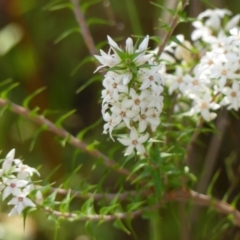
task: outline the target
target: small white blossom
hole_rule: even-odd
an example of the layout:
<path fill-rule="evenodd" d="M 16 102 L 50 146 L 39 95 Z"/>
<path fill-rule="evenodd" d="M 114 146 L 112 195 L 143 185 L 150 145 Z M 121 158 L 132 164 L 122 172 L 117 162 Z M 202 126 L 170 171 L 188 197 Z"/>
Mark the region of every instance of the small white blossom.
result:
<path fill-rule="evenodd" d="M 118 141 L 122 143 L 123 145 L 127 146 L 127 149 L 125 151 L 125 155 L 129 155 L 133 153 L 134 149 L 136 149 L 138 153 L 143 154 L 145 153 L 145 147 L 144 149 L 143 143 L 146 142 L 149 136 L 147 132 L 145 135 L 138 135 L 138 134 L 135 128 L 132 128 L 130 134 L 129 138 L 118 138 Z"/>
<path fill-rule="evenodd" d="M 231 88 L 229 87 L 225 87 L 223 90 L 223 94 L 224 92 L 225 96 L 222 101 L 221 104 L 224 105 L 228 105 L 227 109 L 233 109 L 237 112 L 240 107 L 240 88 L 239 84 L 240 84 L 238 81 L 234 81 Z"/>
<path fill-rule="evenodd" d="M 12 195 L 17 196 L 21 194 L 22 192 L 21 188 L 25 187 L 28 183 L 28 181 L 24 180 L 13 179 L 3 178 L 3 181 L 6 186 L 4 190 L 3 189 L 2 200 L 5 200 L 10 194 L 14 194 Z"/>
<path fill-rule="evenodd" d="M 23 193 L 17 196 L 12 198 L 8 203 L 8 205 L 14 205 L 14 206 L 11 210 L 9 214 L 9 216 L 15 215 L 18 214 L 16 215 L 21 215 L 22 211 L 27 207 L 34 207 L 36 206 L 30 199 L 25 196 L 28 194 L 23 194 Z"/>
<path fill-rule="evenodd" d="M 217 115 L 216 113 L 212 112 L 209 111 L 212 110 L 216 110 L 221 107 L 220 106 L 220 105 L 214 102 L 212 102 L 212 100 L 211 96 L 209 92 L 206 92 L 203 96 L 202 98 L 201 98 L 197 96 L 194 99 L 194 100 L 196 103 L 196 104 L 190 111 L 190 115 L 193 115 L 197 113 L 201 113 L 202 117 L 207 121 L 210 121 L 214 119 Z"/>

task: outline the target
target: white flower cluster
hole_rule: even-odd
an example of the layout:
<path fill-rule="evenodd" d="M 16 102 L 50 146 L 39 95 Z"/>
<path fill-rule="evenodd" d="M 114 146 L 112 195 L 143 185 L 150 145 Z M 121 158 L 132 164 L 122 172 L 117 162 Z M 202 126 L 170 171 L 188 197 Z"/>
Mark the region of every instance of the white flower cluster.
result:
<path fill-rule="evenodd" d="M 184 36 L 177 36 L 178 40 L 182 44 L 172 43 L 165 50 L 175 56 L 176 62 L 173 58 L 170 58 L 171 65 L 175 61 L 176 67 L 175 73 L 166 74 L 166 81 L 169 88 L 169 95 L 177 90 L 179 98 L 183 96 L 192 99 L 193 105 L 189 112 L 190 116 L 201 112 L 202 117 L 207 121 L 214 119 L 218 115 L 213 111 L 223 106 L 227 106 L 227 109 L 232 109 L 236 111 L 240 108 L 240 29 L 238 25 L 240 19 L 240 15 L 235 16 L 225 24 L 223 20 L 232 14 L 227 10 L 216 9 L 212 10 L 208 10 L 200 14 L 197 21 L 193 22 L 195 29 L 192 33 L 191 37 L 193 42 L 192 44 L 188 41 L 184 40 Z"/>
<path fill-rule="evenodd" d="M 19 216 L 26 207 L 35 207 L 36 205 L 27 197 L 35 188 L 32 183 L 31 178 L 35 172 L 39 176 L 39 172 L 35 169 L 23 164 L 23 162 L 19 159 L 14 158 L 15 154 L 15 150 L 13 148 L 6 156 L 2 163 L 2 167 L 0 170 L 0 176 L 1 180 L 0 185 L 0 190 L 2 194 L 2 200 L 6 200 L 10 195 L 12 198 L 8 203 L 8 205 L 14 205 L 10 212 L 9 216 L 17 214 Z"/>
<path fill-rule="evenodd" d="M 126 155 L 133 153 L 134 149 L 141 154 L 145 154 L 145 148 L 143 144 L 149 139 L 148 126 L 150 127 L 151 131 L 155 131 L 160 122 L 159 116 L 162 110 L 163 102 L 163 98 L 161 94 L 163 90 L 163 80 L 160 73 L 161 65 L 152 61 L 153 54 L 146 54 L 149 40 L 147 35 L 138 47 L 134 46 L 131 38 L 126 39 L 126 44 L 125 51 L 122 49 L 108 36 L 108 40 L 110 47 L 108 54 L 101 50 L 100 51 L 101 56 L 95 56 L 102 65 L 98 67 L 96 71 L 104 67 L 107 68 L 107 72 L 103 81 L 104 90 L 102 92 L 102 115 L 105 122 L 103 134 L 109 133 L 112 139 L 112 131 L 117 128 L 126 128 L 130 134 L 125 138 L 118 138 L 118 141 L 127 147 L 125 154 Z"/>

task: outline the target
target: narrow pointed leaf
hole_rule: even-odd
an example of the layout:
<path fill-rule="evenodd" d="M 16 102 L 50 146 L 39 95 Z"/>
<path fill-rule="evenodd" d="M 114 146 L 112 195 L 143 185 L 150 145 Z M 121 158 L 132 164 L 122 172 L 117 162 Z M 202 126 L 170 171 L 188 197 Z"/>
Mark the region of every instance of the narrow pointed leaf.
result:
<path fill-rule="evenodd" d="M 68 30 L 64 32 L 54 40 L 55 45 L 56 44 L 63 40 L 64 39 L 68 36 L 74 33 L 80 33 L 80 29 L 77 27 L 78 28 L 73 28 Z"/>
<path fill-rule="evenodd" d="M 102 0 L 89 0 L 81 4 L 81 9 L 83 13 L 87 13 L 85 12 L 89 9 L 88 8 L 98 3 L 102 2 Z"/>
<path fill-rule="evenodd" d="M 60 117 L 56 122 L 55 124 L 57 125 L 55 126 L 62 127 L 62 125 L 63 121 L 76 112 L 76 110 L 74 109 L 72 110 L 71 110 L 65 114 Z"/>
<path fill-rule="evenodd" d="M 6 99 L 10 91 L 15 88 L 20 84 L 18 83 L 14 83 L 12 84 L 6 89 L 1 93 L 1 98 L 2 98 Z"/>
<path fill-rule="evenodd" d="M 95 76 L 94 76 L 84 83 L 81 87 L 76 90 L 76 93 L 80 93 L 82 91 L 91 84 L 95 82 L 102 81 L 102 76 L 98 75 L 97 75 Z"/>
<path fill-rule="evenodd" d="M 124 225 L 120 219 L 118 219 L 114 221 L 113 226 L 123 231 L 127 234 L 130 235 L 131 233 Z"/>
<path fill-rule="evenodd" d="M 24 100 L 22 105 L 24 106 L 22 107 L 29 108 L 29 102 L 36 96 L 42 92 L 46 89 L 46 87 L 42 87 L 38 89 L 29 95 L 27 95 L 29 96 L 24 99 L 26 100 Z"/>
<path fill-rule="evenodd" d="M 75 75 L 78 70 L 84 65 L 87 63 L 92 62 L 96 61 L 94 60 L 96 59 L 92 56 L 89 56 L 85 58 L 71 71 L 70 75 L 72 76 Z"/>

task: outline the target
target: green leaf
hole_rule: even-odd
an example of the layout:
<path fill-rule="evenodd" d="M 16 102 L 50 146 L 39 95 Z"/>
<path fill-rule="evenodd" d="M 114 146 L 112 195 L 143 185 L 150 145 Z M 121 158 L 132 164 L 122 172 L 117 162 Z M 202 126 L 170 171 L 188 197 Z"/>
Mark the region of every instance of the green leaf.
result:
<path fill-rule="evenodd" d="M 79 69 L 84 65 L 87 63 L 92 62 L 96 61 L 94 60 L 96 59 L 92 56 L 89 56 L 85 58 L 71 71 L 70 76 L 74 76 Z"/>
<path fill-rule="evenodd" d="M 89 150 L 94 150 L 96 146 L 97 146 L 101 143 L 99 141 L 95 140 L 94 141 L 89 144 L 88 144 L 86 149 Z"/>
<path fill-rule="evenodd" d="M 103 207 L 100 209 L 100 215 L 105 215 L 110 213 L 114 213 L 114 210 L 120 205 L 117 203 L 109 206 Z"/>
<path fill-rule="evenodd" d="M 100 2 L 102 2 L 102 0 L 90 0 L 86 1 L 86 2 L 81 4 L 81 9 L 84 14 L 86 12 L 88 8 Z"/>
<path fill-rule="evenodd" d="M 175 15 L 176 11 L 172 9 L 168 8 L 167 9 L 164 5 L 158 4 L 154 2 L 150 2 L 151 4 L 165 11 L 169 12 L 172 16 Z"/>
<path fill-rule="evenodd" d="M 51 206 L 52 207 L 58 203 L 56 202 L 55 201 L 57 194 L 57 189 L 52 193 L 48 196 L 48 197 L 44 199 L 44 204 L 43 205 Z"/>
<path fill-rule="evenodd" d="M 22 104 L 24 108 L 29 108 L 29 103 L 34 97 L 42 92 L 46 89 L 46 87 L 42 87 L 38 89 L 29 95 L 27 96 L 23 102 L 23 104 Z"/>
<path fill-rule="evenodd" d="M 58 3 L 62 1 L 63 0 L 54 0 L 56 1 L 51 1 L 44 5 L 45 6 L 41 9 L 44 11 L 45 11 L 52 7 Z"/>
<path fill-rule="evenodd" d="M 64 179 L 63 188 L 67 189 L 70 181 L 74 176 L 80 169 L 82 166 L 83 165 L 78 165 L 78 166 L 73 169 L 72 169 L 70 174 L 67 178 L 65 181 Z"/>
<path fill-rule="evenodd" d="M 95 214 L 94 205 L 94 200 L 93 198 L 89 198 L 82 206 L 81 208 L 81 212 L 87 215 L 94 214 Z"/>
<path fill-rule="evenodd" d="M 65 38 L 73 33 L 77 33 L 75 32 L 79 33 L 81 32 L 79 28 L 80 27 L 75 27 L 77 28 L 73 28 L 65 31 L 59 36 L 54 40 L 54 44 L 56 44 L 63 40 Z"/>
<path fill-rule="evenodd" d="M 6 110 L 12 109 L 11 108 L 11 104 L 9 103 L 4 106 L 0 108 L 0 117 L 2 117 Z"/>
<path fill-rule="evenodd" d="M 143 205 L 145 203 L 145 199 L 144 201 L 138 202 L 134 202 L 127 205 L 127 211 L 130 212 L 131 212 L 135 210 L 139 209 L 139 207 Z"/>
<path fill-rule="evenodd" d="M 0 87 L 1 87 L 13 81 L 12 80 L 11 78 L 7 78 L 9 79 L 2 80 L 0 83 Z"/>
<path fill-rule="evenodd" d="M 57 171 L 61 166 L 61 164 L 60 164 L 56 166 L 51 172 L 44 180 L 44 184 L 42 185 L 47 185 L 48 182 L 51 182 L 49 181 L 50 179 Z"/>
<path fill-rule="evenodd" d="M 60 117 L 56 122 L 55 125 L 59 127 L 62 127 L 62 122 L 74 113 L 76 112 L 76 109 L 72 109 L 74 110 L 71 110 L 65 114 Z"/>
<path fill-rule="evenodd" d="M 29 112 L 29 116 L 35 117 L 33 116 L 38 116 L 38 113 L 40 109 L 38 106 L 36 107 Z"/>
<path fill-rule="evenodd" d="M 67 142 L 71 139 L 71 134 L 68 134 L 68 136 L 61 140 L 60 143 L 62 147 L 65 147 Z"/>
<path fill-rule="evenodd" d="M 40 127 L 35 133 L 31 142 L 29 149 L 29 151 L 32 151 L 34 147 L 38 137 L 40 134 L 41 133 L 47 130 L 48 128 L 48 126 L 47 125 L 44 125 L 40 126 Z"/>
<path fill-rule="evenodd" d="M 137 175 L 137 179 L 136 177 L 131 183 L 132 184 L 134 184 L 143 179 L 145 179 L 150 176 L 150 171 L 148 170 L 145 171 Z"/>
<path fill-rule="evenodd" d="M 82 91 L 91 84 L 95 82 L 102 81 L 102 77 L 101 75 L 98 75 L 94 76 L 84 83 L 81 87 L 76 90 L 76 92 L 77 94 L 81 92 Z"/>
<path fill-rule="evenodd" d="M 59 207 L 61 212 L 69 212 L 69 206 L 71 201 L 73 197 L 72 195 L 71 197 L 71 190 L 68 190 L 68 192 L 65 198 L 62 200 L 61 201 L 60 207 Z"/>
<path fill-rule="evenodd" d="M 90 18 L 87 20 L 87 22 L 88 26 L 95 25 L 106 25 L 111 26 L 112 24 L 111 22 L 100 18 L 94 17 Z"/>
<path fill-rule="evenodd" d="M 129 177 L 136 172 L 143 168 L 148 164 L 144 162 L 145 163 L 141 162 L 139 162 L 137 163 L 136 164 L 131 172 L 130 176 Z"/>
<path fill-rule="evenodd" d="M 118 219 L 114 221 L 113 226 L 123 231 L 127 234 L 130 235 L 131 233 L 124 225 L 120 219 Z"/>
<path fill-rule="evenodd" d="M 237 194 L 232 201 L 231 206 L 234 208 L 236 208 L 237 203 L 238 203 L 240 198 L 240 194 Z"/>
<path fill-rule="evenodd" d="M 81 140 L 82 140 L 85 134 L 90 130 L 95 128 L 103 121 L 101 116 L 98 120 L 89 126 L 85 128 L 77 134 L 77 138 Z"/>
<path fill-rule="evenodd" d="M 208 187 L 207 191 L 207 195 L 212 196 L 212 191 L 215 184 L 220 174 L 220 170 L 218 170 L 214 175 Z"/>
<path fill-rule="evenodd" d="M 12 84 L 6 89 L 1 93 L 1 98 L 7 99 L 7 97 L 10 91 L 15 88 L 20 84 L 18 83 L 14 83 Z"/>
<path fill-rule="evenodd" d="M 57 4 L 52 6 L 47 9 L 49 11 L 55 11 L 64 9 L 68 8 L 69 9 L 73 9 L 73 8 L 72 4 L 68 3 L 63 3 L 61 4 Z"/>

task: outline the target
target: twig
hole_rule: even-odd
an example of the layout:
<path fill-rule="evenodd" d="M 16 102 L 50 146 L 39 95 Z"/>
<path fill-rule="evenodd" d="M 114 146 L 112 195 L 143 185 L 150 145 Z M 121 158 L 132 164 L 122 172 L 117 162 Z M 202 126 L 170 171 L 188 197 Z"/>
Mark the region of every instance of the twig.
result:
<path fill-rule="evenodd" d="M 77 22 L 81 30 L 82 35 L 84 39 L 86 45 L 88 49 L 91 54 L 92 55 L 96 55 L 98 51 L 97 50 L 95 46 L 96 46 L 94 42 L 93 38 L 90 31 L 85 19 L 84 15 L 81 10 L 79 5 L 79 1 L 77 0 L 69 0 L 72 2 L 73 6 L 73 11 Z"/>
<path fill-rule="evenodd" d="M 158 204 L 155 205 L 151 207 L 145 207 L 143 208 L 129 213 L 127 212 L 116 213 L 111 215 L 107 215 L 91 214 L 86 214 L 86 215 L 82 213 L 83 214 L 78 215 L 74 213 L 66 212 L 62 212 L 54 210 L 48 207 L 42 208 L 44 211 L 49 213 L 55 216 L 60 218 L 64 218 L 72 220 L 78 220 L 85 221 L 89 220 L 96 221 L 112 221 L 118 219 L 131 219 L 141 215 L 144 211 L 149 211 L 158 209 L 160 206 L 159 202 Z"/>
<path fill-rule="evenodd" d="M 104 164 L 108 167 L 116 171 L 121 174 L 126 176 L 130 176 L 130 172 L 127 169 L 118 167 L 118 164 L 99 151 L 95 149 L 96 150 L 90 150 L 87 148 L 87 144 L 83 142 L 77 138 L 71 135 L 69 132 L 62 128 L 58 127 L 52 122 L 47 119 L 43 116 L 42 115 L 38 116 L 32 116 L 30 111 L 27 109 L 21 106 L 4 99 L 0 98 L 0 106 L 5 107 L 3 106 L 8 106 L 11 111 L 15 113 L 31 120 L 39 125 L 43 125 L 46 126 L 47 130 L 61 137 L 61 138 L 68 139 L 68 143 L 77 148 L 80 149 L 89 155 L 95 158 L 99 158 L 102 159 Z M 132 175 L 132 176 L 128 178 L 126 178 L 130 180 L 135 178 L 136 177 Z"/>
<path fill-rule="evenodd" d="M 168 201 L 180 201 L 187 202 L 192 201 L 193 204 L 201 206 L 205 206 L 213 208 L 216 211 L 220 213 L 225 214 L 227 215 L 232 214 L 234 218 L 234 223 L 238 226 L 240 226 L 240 212 L 229 204 L 220 200 L 216 199 L 200 193 L 196 192 L 192 190 L 175 190 L 177 191 L 168 192 L 166 195 L 165 200 Z"/>
<path fill-rule="evenodd" d="M 148 211 L 152 211 L 157 209 L 165 203 L 171 201 L 187 202 L 192 201 L 193 204 L 201 206 L 211 207 L 216 211 L 220 213 L 228 215 L 231 214 L 233 215 L 235 225 L 240 226 L 240 212 L 229 204 L 222 201 L 194 191 L 192 190 L 185 190 L 181 189 L 179 190 L 171 191 L 166 193 L 165 197 L 158 203 L 153 206 L 149 207 L 145 207 L 130 213 L 122 212 L 124 213 L 117 213 L 110 215 L 104 215 L 92 214 L 88 215 L 82 214 L 83 215 L 78 215 L 74 213 L 66 212 L 60 212 L 47 207 L 43 208 L 43 210 L 57 217 L 65 218 L 73 220 L 81 220 L 85 221 L 89 220 L 98 221 L 96 220 L 109 221 L 119 219 L 136 218 L 134 217 L 140 216 L 143 212 Z"/>
<path fill-rule="evenodd" d="M 167 43 L 168 39 L 172 36 L 173 32 L 176 27 L 178 23 L 179 17 L 178 13 L 176 13 L 172 20 L 170 24 L 170 29 L 165 35 L 163 39 L 161 44 L 159 46 L 157 54 L 159 56 L 161 55 L 163 51 L 165 46 Z M 188 4 L 189 1 L 188 0 L 184 0 L 182 3 L 182 7 L 181 10 L 185 10 L 184 9 Z"/>

